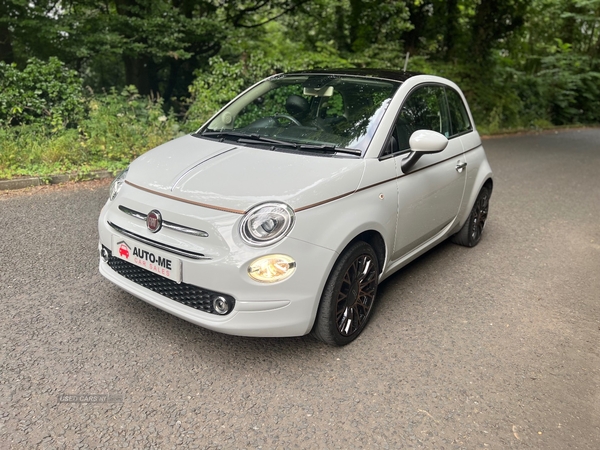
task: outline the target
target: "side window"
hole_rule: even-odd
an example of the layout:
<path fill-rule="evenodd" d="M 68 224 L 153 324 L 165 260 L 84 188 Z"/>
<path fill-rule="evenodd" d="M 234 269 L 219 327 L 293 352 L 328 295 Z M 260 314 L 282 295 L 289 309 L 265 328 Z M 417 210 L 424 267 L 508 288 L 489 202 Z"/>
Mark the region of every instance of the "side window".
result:
<path fill-rule="evenodd" d="M 452 136 L 467 132 L 472 130 L 472 128 L 466 108 L 459 94 L 454 89 L 447 88 L 446 93 L 448 101 L 449 111 L 452 127 Z"/>
<path fill-rule="evenodd" d="M 419 88 L 411 93 L 409 97 L 405 102 L 396 123 L 396 127 L 395 134 L 397 134 L 398 146 L 398 151 L 402 151 L 410 148 L 409 143 L 409 139 L 413 132 L 421 129 L 432 130 L 440 133 L 447 137 L 450 137 L 450 126 L 447 111 L 444 90 L 442 86 L 428 85 Z"/>

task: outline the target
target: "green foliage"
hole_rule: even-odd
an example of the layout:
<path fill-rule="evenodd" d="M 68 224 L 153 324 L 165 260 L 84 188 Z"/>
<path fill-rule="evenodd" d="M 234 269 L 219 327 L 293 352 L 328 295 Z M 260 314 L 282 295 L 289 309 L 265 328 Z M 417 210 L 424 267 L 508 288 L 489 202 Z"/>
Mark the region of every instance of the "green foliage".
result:
<path fill-rule="evenodd" d="M 210 1 L 171 1 L 167 0 L 135 1 L 108 1 L 104 3 L 80 1 L 72 1 L 69 8 L 58 22 L 70 32 L 62 45 L 65 59 L 85 68 L 86 82 L 96 90 L 111 87 L 122 88 L 133 83 L 142 95 L 161 93 L 168 101 L 173 96 L 184 95 L 193 78 L 193 71 L 205 64 L 207 58 L 217 53 L 220 47 L 220 42 L 226 35 L 228 26 L 218 20 L 216 6 Z M 108 60 L 112 64 L 104 66 Z"/>
<path fill-rule="evenodd" d="M 353 54 L 371 53 L 378 54 L 389 48 L 398 48 L 402 33 L 413 28 L 409 20 L 409 11 L 405 3 L 391 0 L 318 0 L 304 3 L 299 14 L 283 19 L 289 34 L 297 42 L 303 40 L 307 48 L 315 50 L 325 41 L 346 58 Z"/>
<path fill-rule="evenodd" d="M 548 102 L 549 118 L 553 123 L 560 125 L 571 123 L 600 123 L 600 65 L 591 58 L 573 53 L 570 48 L 565 48 L 542 59 L 541 64 L 543 69 L 537 74 L 545 94 L 543 98 Z"/>
<path fill-rule="evenodd" d="M 132 86 L 121 92 L 111 91 L 110 93 L 91 97 L 85 106 L 89 113 L 87 117 L 81 119 L 76 129 L 48 127 L 43 121 L 8 127 L 0 127 L 0 166 L 0 178 L 21 175 L 47 175 L 75 170 L 85 173 L 97 169 L 117 170 L 124 167 L 133 159 L 151 148 L 155 147 L 179 134 L 179 126 L 173 117 L 163 112 L 161 99 L 152 99 L 140 96 Z"/>
<path fill-rule="evenodd" d="M 55 128 L 73 126 L 84 115 L 85 100 L 81 80 L 77 72 L 69 69 L 56 58 L 53 57 L 46 63 L 34 58 L 29 60 L 24 70 L 18 70 L 15 64 L 9 65 L 0 61 L 0 125 L 16 125 L 36 122 Z"/>
<path fill-rule="evenodd" d="M 206 121 L 221 107 L 234 97 L 245 87 L 250 84 L 248 73 L 250 71 L 257 71 L 254 67 L 246 68 L 243 62 L 231 64 L 224 61 L 218 56 L 210 60 L 211 70 L 200 74 L 190 87 L 191 99 L 191 105 L 187 112 L 187 121 L 188 125 L 197 128 Z"/>
<path fill-rule="evenodd" d="M 155 147 L 177 135 L 180 129 L 176 121 L 164 113 L 162 107 L 162 98 L 154 99 L 140 96 L 134 86 L 130 86 L 119 93 L 113 90 L 108 94 L 97 96 L 89 101 L 89 116 L 79 125 L 80 143 L 86 149 L 90 158 L 127 163 L 149 149 Z"/>

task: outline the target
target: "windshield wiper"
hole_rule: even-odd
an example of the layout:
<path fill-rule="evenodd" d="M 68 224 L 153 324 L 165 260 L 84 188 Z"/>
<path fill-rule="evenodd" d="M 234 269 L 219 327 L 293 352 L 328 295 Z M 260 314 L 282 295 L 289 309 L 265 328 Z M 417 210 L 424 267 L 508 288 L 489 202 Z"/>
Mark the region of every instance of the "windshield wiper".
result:
<path fill-rule="evenodd" d="M 223 137 L 230 137 L 237 138 L 237 142 L 242 143 L 254 143 L 258 142 L 272 144 L 282 146 L 297 148 L 298 144 L 291 142 L 284 141 L 266 137 L 256 134 L 250 133 L 252 134 L 243 133 L 235 131 L 206 131 L 199 134 L 199 136 L 214 137 L 218 138 Z"/>
<path fill-rule="evenodd" d="M 250 134 L 234 131 L 222 130 L 224 131 L 205 131 L 196 135 L 201 136 L 220 138 L 230 137 L 237 138 L 237 142 L 242 143 L 263 143 L 272 144 L 275 146 L 290 147 L 296 149 L 307 151 L 315 151 L 332 152 L 348 154 L 356 156 L 361 156 L 362 152 L 359 150 L 351 149 L 340 147 L 330 144 L 304 144 L 280 140 L 255 134 Z"/>
<path fill-rule="evenodd" d="M 235 131 L 227 130 L 221 131 L 205 131 L 200 133 L 196 133 L 196 136 L 203 137 L 201 136 L 208 137 L 213 137 L 218 138 L 222 137 L 245 138 L 249 138 L 259 136 L 258 135 L 243 133 Z"/>
<path fill-rule="evenodd" d="M 361 156 L 362 152 L 359 150 L 351 149 L 340 147 L 334 145 L 322 144 L 316 145 L 318 144 L 299 144 L 298 147 L 300 150 L 315 151 L 333 152 L 340 153 L 349 154 L 357 156 Z"/>
<path fill-rule="evenodd" d="M 248 135 L 248 137 L 239 139 L 238 142 L 245 143 L 255 143 L 258 141 L 279 146 L 283 146 L 295 148 L 298 148 L 298 144 L 291 142 L 279 140 L 258 135 Z"/>

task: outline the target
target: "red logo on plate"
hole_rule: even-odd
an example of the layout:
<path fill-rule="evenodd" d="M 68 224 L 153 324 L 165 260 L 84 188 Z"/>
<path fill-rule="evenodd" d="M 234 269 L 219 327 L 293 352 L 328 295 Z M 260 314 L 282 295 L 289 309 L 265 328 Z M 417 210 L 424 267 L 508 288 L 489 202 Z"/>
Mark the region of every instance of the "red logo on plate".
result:
<path fill-rule="evenodd" d="M 147 215 L 146 219 L 147 229 L 154 233 L 158 232 L 161 229 L 162 225 L 162 218 L 160 212 L 157 210 L 153 210 Z"/>
<path fill-rule="evenodd" d="M 119 243 L 119 249 L 118 249 L 120 257 L 124 257 L 128 259 L 130 255 L 130 247 L 123 241 Z"/>

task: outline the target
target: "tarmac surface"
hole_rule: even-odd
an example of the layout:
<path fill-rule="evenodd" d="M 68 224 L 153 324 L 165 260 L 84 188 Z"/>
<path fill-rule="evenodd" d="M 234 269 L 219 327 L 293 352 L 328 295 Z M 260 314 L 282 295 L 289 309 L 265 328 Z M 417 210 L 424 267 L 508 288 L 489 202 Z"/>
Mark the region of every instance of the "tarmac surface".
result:
<path fill-rule="evenodd" d="M 0 192 L 0 449 L 108 448 L 295 449 L 600 449 L 600 128 L 488 139 L 484 143 L 495 178 L 489 218 L 481 243 L 472 250 L 444 242 L 381 284 L 377 307 L 366 330 L 357 341 L 343 348 L 329 347 L 308 337 L 279 339 L 233 337 L 205 330 L 158 310 L 114 286 L 98 273 L 96 220 L 107 195 L 108 180 Z"/>

